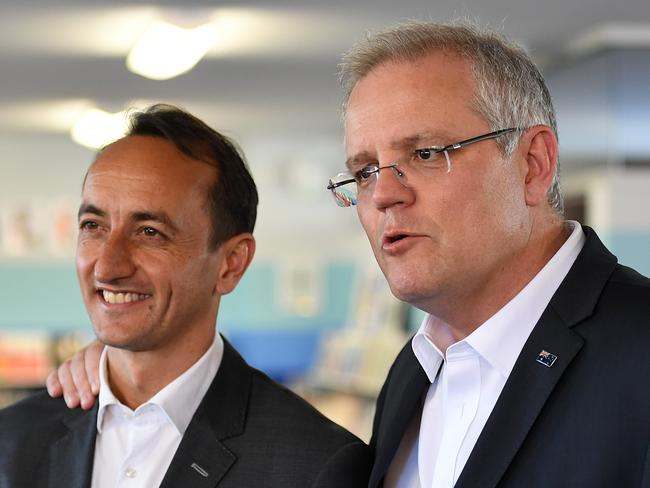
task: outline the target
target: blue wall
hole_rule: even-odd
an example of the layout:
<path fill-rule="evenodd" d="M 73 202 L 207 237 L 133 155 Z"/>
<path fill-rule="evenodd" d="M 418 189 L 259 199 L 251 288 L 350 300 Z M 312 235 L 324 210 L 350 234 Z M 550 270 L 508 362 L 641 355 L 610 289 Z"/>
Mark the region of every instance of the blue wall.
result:
<path fill-rule="evenodd" d="M 71 262 L 46 263 L 25 261 L 0 263 L 0 329 L 46 329 L 55 331 L 90 329 L 89 321 L 79 292 L 74 266 Z M 350 304 L 355 273 L 352 263 L 331 263 L 324 268 L 325 286 L 321 310 L 316 316 L 306 318 L 294 315 L 283 309 L 278 298 L 277 281 L 278 268 L 270 264 L 262 263 L 252 265 L 235 292 L 223 298 L 218 322 L 221 330 L 259 329 L 326 329 L 339 327 L 345 322 Z"/>
<path fill-rule="evenodd" d="M 73 264 L 67 262 L 49 263 L 16 262 L 17 263 L 1 263 L 0 268 L 0 327 L 12 329 L 37 329 L 64 330 L 87 329 L 89 322 L 79 291 Z"/>
<path fill-rule="evenodd" d="M 353 288 L 356 276 L 354 263 L 329 263 L 324 269 L 325 286 L 321 311 L 313 317 L 303 317 L 292 314 L 282 308 L 277 287 L 278 268 L 270 263 L 253 264 L 235 291 L 223 298 L 218 322 L 220 329 L 225 332 L 264 330 L 325 330 L 337 328 L 345 324 L 354 298 Z M 17 262 L 0 262 L 0 329 L 42 329 L 55 331 L 76 330 L 90 330 L 90 325 L 79 291 L 73 264 L 69 262 L 47 263 Z M 632 267 L 650 277 L 650 232 L 619 232 L 600 233 L 601 238 L 622 263 Z M 411 328 L 417 328 L 422 315 L 416 311 L 409 319 Z"/>
<path fill-rule="evenodd" d="M 601 234 L 599 234 L 608 249 L 617 256 L 619 263 L 632 267 L 642 274 L 646 276 L 650 277 L 650 232 L 638 231 L 618 231 Z"/>

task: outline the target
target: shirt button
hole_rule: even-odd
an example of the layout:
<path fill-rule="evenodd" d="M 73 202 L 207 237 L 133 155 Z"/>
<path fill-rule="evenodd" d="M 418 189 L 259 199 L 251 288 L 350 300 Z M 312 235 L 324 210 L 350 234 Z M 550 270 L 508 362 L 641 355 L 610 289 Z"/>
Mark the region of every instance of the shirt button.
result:
<path fill-rule="evenodd" d="M 134 478 L 137 476 L 137 472 L 135 469 L 131 468 L 127 468 L 125 471 L 125 476 L 128 478 Z"/>

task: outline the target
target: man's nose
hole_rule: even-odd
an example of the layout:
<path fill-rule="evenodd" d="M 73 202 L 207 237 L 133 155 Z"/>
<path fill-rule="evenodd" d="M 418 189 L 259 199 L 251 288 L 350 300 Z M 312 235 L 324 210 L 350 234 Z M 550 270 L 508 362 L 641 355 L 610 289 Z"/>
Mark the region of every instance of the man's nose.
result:
<path fill-rule="evenodd" d="M 406 174 L 396 163 L 384 166 L 375 174 L 375 181 L 373 185 L 373 202 L 376 207 L 380 209 L 389 207 L 395 205 L 410 205 L 414 199 L 414 194 L 412 189 L 409 185 Z"/>
<path fill-rule="evenodd" d="M 133 249 L 127 238 L 119 235 L 110 235 L 102 244 L 96 261 L 94 270 L 96 280 L 103 283 L 109 283 L 124 278 L 132 276 L 135 270 L 132 253 Z"/>

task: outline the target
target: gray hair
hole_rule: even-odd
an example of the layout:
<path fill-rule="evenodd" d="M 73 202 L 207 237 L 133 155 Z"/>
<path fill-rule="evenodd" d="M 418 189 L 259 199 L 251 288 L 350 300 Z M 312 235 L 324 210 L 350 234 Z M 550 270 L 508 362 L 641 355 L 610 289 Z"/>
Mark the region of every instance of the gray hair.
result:
<path fill-rule="evenodd" d="M 551 97 L 540 71 L 522 48 L 496 32 L 484 30 L 468 22 L 444 24 L 411 21 L 376 33 L 369 33 L 345 54 L 339 66 L 339 79 L 344 91 L 343 114 L 346 109 L 351 92 L 357 83 L 377 66 L 390 61 L 417 61 L 433 51 L 446 51 L 454 53 L 470 62 L 477 87 L 473 107 L 490 125 L 495 130 L 513 127 L 525 128 L 540 124 L 549 126 L 557 138 L 557 125 Z M 559 213 L 563 214 L 563 200 L 560 189 L 558 161 L 553 181 L 547 195 L 549 205 Z M 508 157 L 514 154 L 521 133 L 516 132 L 500 138 L 497 142 L 503 154 Z"/>

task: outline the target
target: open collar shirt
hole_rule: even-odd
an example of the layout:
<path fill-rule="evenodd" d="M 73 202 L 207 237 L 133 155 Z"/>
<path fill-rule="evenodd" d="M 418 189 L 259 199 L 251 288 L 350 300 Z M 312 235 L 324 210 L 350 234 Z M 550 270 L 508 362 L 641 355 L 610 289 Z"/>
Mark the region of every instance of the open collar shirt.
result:
<path fill-rule="evenodd" d="M 194 414 L 218 370 L 222 359 L 224 344 L 217 332 L 212 344 L 199 360 L 145 403 L 133 410 L 121 403 L 111 391 L 107 376 L 107 357 L 105 348 L 100 359 L 100 381 L 99 406 L 97 418 L 97 430 L 92 479 L 92 488 L 152 487 L 160 485 L 185 432 Z"/>
<path fill-rule="evenodd" d="M 413 351 L 431 383 L 424 400 L 419 429 L 411 428 L 412 438 L 403 440 L 407 448 L 400 447 L 387 476 L 388 485 L 400 488 L 452 488 L 459 477 L 481 432 L 487 421 L 525 343 L 549 302 L 576 259 L 585 242 L 584 234 L 579 222 L 569 221 L 572 232 L 564 244 L 532 280 L 508 303 L 467 337 L 453 344 L 443 353 L 433 342 L 433 330 L 446 325 L 435 316 L 427 315 L 412 341 Z"/>

